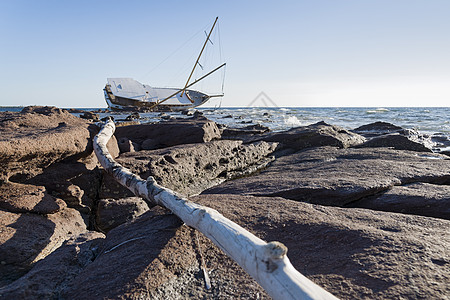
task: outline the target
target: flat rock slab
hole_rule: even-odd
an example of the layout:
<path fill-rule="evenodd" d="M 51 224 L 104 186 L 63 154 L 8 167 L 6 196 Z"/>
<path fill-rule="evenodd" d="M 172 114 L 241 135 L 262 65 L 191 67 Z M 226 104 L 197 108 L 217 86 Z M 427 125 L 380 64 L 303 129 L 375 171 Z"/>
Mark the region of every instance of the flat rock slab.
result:
<path fill-rule="evenodd" d="M 288 247 L 288 257 L 296 269 L 313 281 L 341 299 L 445 299 L 450 293 L 450 221 L 425 217 L 373 211 L 364 209 L 329 207 L 298 202 L 277 198 L 269 198 L 233 195 L 200 195 L 191 200 L 215 208 L 225 216 L 267 241 L 280 241 Z M 210 263 L 208 256 L 205 263 Z"/>
<path fill-rule="evenodd" d="M 8 284 L 24 275 L 30 270 L 34 263 L 45 257 L 53 251 L 72 235 L 81 233 L 87 230 L 80 213 L 73 209 L 67 208 L 58 212 L 45 216 L 36 214 L 28 213 L 21 214 L 8 212 L 0 210 L 0 262 L 1 266 L 0 271 L 0 287 L 4 285 Z"/>
<path fill-rule="evenodd" d="M 425 182 L 439 184 L 450 184 L 450 159 L 444 155 L 434 154 L 426 154 L 382 148 L 346 149 L 340 149 L 329 147 L 319 147 L 279 158 L 268 167 L 257 175 L 226 182 L 203 192 L 205 194 L 237 194 L 267 196 L 278 196 L 289 199 L 317 204 L 337 206 L 343 206 L 360 199 L 385 191 L 394 186 L 417 182 Z"/>
<path fill-rule="evenodd" d="M 396 212 L 408 214 L 420 215 L 441 218 L 450 220 L 450 185 L 437 185 L 419 182 L 405 185 L 403 186 L 395 186 L 380 195 L 378 195 L 360 200 L 350 206 L 366 208 L 377 210 Z"/>
<path fill-rule="evenodd" d="M 191 195 L 196 194 L 227 179 L 247 175 L 267 165 L 273 159 L 268 157 L 276 149 L 276 143 L 258 142 L 251 144 L 244 144 L 240 141 L 223 140 L 199 144 L 180 145 L 168 148 L 150 151 L 142 151 L 122 154 L 116 161 L 144 179 L 151 175 L 162 185 L 184 195 Z M 111 179 L 110 175 L 105 175 L 100 194 L 100 198 L 112 198 L 117 199 L 131 196 L 130 192 Z"/>

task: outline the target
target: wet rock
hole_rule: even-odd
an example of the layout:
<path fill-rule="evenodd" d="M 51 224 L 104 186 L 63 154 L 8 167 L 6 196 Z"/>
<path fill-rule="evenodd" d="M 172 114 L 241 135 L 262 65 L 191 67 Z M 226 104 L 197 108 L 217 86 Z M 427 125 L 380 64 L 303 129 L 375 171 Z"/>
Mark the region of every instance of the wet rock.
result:
<path fill-rule="evenodd" d="M 72 115 L 68 112 L 54 107 L 26 107 L 20 113 L 14 112 L 0 112 L 0 162 L 2 165 L 0 172 L 0 181 L 10 180 L 19 182 L 34 176 L 53 163 L 71 157 L 77 158 L 88 156 L 92 151 L 91 137 L 95 133 L 89 129 L 89 123 Z"/>
<path fill-rule="evenodd" d="M 450 168 L 450 160 L 445 156 L 437 154 L 430 154 L 422 155 L 416 152 L 404 151 L 383 148 L 339 149 L 331 147 L 322 147 L 306 150 L 279 158 L 263 171 L 255 175 L 248 177 L 226 182 L 203 192 L 209 194 L 238 194 L 268 196 L 278 196 L 289 199 L 325 205 L 342 206 L 369 196 L 385 191 L 394 186 L 417 182 L 422 182 L 438 184 L 450 184 L 450 176 L 447 172 Z"/>
<path fill-rule="evenodd" d="M 359 135 L 346 130 L 337 126 L 327 124 L 324 122 L 320 122 L 312 125 L 293 128 L 287 131 L 271 133 L 263 136 L 259 139 L 269 142 L 278 142 L 285 147 L 293 149 L 298 151 L 307 148 L 325 146 L 333 146 L 341 148 L 346 148 L 361 144 L 365 141 L 365 138 Z"/>
<path fill-rule="evenodd" d="M 174 118 L 166 113 L 161 113 L 160 112 L 159 117 L 164 120 L 169 120 Z"/>
<path fill-rule="evenodd" d="M 362 199 L 352 204 L 351 206 L 356 207 L 369 208 L 369 209 L 402 213 L 409 214 L 420 215 L 450 220 L 450 185 L 438 185 L 418 182 L 420 183 L 407 184 L 403 186 L 395 186 L 380 195 L 375 195 L 371 197 Z"/>
<path fill-rule="evenodd" d="M 125 120 L 127 121 L 131 121 L 140 119 L 141 117 L 139 113 L 137 112 L 133 112 L 133 113 L 127 116 Z"/>
<path fill-rule="evenodd" d="M 263 125 L 257 124 L 253 125 L 246 126 L 242 128 L 224 128 L 221 133 L 223 139 L 240 139 L 245 140 L 246 138 L 248 139 L 256 135 L 260 135 L 269 132 L 270 130 L 269 128 Z"/>
<path fill-rule="evenodd" d="M 107 232 L 121 224 L 125 223 L 132 220 L 141 215 L 149 210 L 147 203 L 141 198 L 137 197 L 128 197 L 130 198 L 117 199 L 101 199 L 98 204 L 96 215 L 96 224 L 99 229 L 104 232 Z"/>
<path fill-rule="evenodd" d="M 28 273 L 12 283 L 0 289 L 0 298 L 5 299 L 58 299 L 61 291 L 66 288 L 77 275 L 88 265 L 94 261 L 100 250 L 103 241 L 105 237 L 102 233 L 90 231 L 73 237 L 66 241 L 57 249 L 45 258 L 36 263 L 35 265 Z"/>
<path fill-rule="evenodd" d="M 433 152 L 430 148 L 425 147 L 422 143 L 415 142 L 406 136 L 397 133 L 391 134 L 379 136 L 373 138 L 363 144 L 357 147 L 387 147 L 399 150 L 408 150 L 420 152 Z"/>
<path fill-rule="evenodd" d="M 0 287 L 9 284 L 24 275 L 30 270 L 34 263 L 47 256 L 58 247 L 73 234 L 79 234 L 87 230 L 80 213 L 73 209 L 67 208 L 48 215 L 41 215 L 33 213 L 26 213 L 22 214 L 9 212 L 0 210 L 0 252 L 1 265 L 0 272 Z"/>
<path fill-rule="evenodd" d="M 80 115 L 80 119 L 81 118 L 94 121 L 94 122 L 98 122 L 100 121 L 99 116 L 99 115 L 93 112 L 87 111 L 84 112 L 84 113 Z"/>
<path fill-rule="evenodd" d="M 208 143 L 183 145 L 151 151 L 142 151 L 122 154 L 116 161 L 145 179 L 150 175 L 154 177 L 158 183 L 185 195 L 195 194 L 224 180 L 247 175 L 267 165 L 272 159 L 269 155 L 276 149 L 276 143 L 259 142 L 252 144 L 244 144 L 240 141 L 223 140 L 225 141 L 213 141 Z M 108 189 L 108 191 L 101 190 L 100 196 L 110 198 L 122 198 L 128 194 L 127 189 L 111 182 L 110 176 L 106 175 L 103 180 L 107 180 L 107 184 L 102 184 L 102 188 Z"/>
<path fill-rule="evenodd" d="M 403 130 L 403 128 L 387 122 L 378 121 L 373 123 L 372 123 L 361 126 L 353 130 L 352 131 L 369 138 L 372 137 L 377 136 L 394 133 L 397 133 Z"/>
<path fill-rule="evenodd" d="M 0 185 L 0 209 L 15 213 L 25 213 L 50 214 L 55 213 L 67 207 L 63 200 L 55 198 L 47 193 L 45 188 L 46 187 L 13 183 L 7 183 Z"/>
<path fill-rule="evenodd" d="M 151 139 L 157 143 L 159 148 L 168 147 L 176 145 L 194 143 L 201 143 L 220 138 L 220 132 L 215 123 L 206 119 L 205 120 L 187 119 L 179 119 L 170 121 L 152 124 L 146 124 L 116 127 L 115 135 L 119 141 L 123 138 L 127 138 L 133 142 L 140 145 L 146 140 Z"/>
<path fill-rule="evenodd" d="M 369 139 L 362 147 L 391 147 L 400 150 L 407 150 L 423 152 L 432 152 L 432 150 L 436 144 L 431 137 L 414 129 L 407 129 L 385 122 L 377 122 L 361 126 L 352 131 L 360 134 Z"/>

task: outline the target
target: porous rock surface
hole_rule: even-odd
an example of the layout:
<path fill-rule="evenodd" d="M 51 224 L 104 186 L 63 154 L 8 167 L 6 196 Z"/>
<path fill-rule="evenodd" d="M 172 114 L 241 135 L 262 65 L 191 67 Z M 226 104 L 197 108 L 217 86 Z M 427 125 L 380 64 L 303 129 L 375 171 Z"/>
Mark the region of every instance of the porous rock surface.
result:
<path fill-rule="evenodd" d="M 224 141 L 212 141 L 207 143 L 182 145 L 150 151 L 142 151 L 122 154 L 116 161 L 144 179 L 152 175 L 160 184 L 184 195 L 191 195 L 199 193 L 205 189 L 231 178 L 247 175 L 265 166 L 274 159 L 270 155 L 276 148 L 276 143 L 258 142 L 251 144 L 243 144 L 242 141 L 222 140 Z M 125 188 L 114 182 L 109 175 L 105 175 L 100 194 L 100 198 L 120 198 L 130 196 L 130 192 Z"/>

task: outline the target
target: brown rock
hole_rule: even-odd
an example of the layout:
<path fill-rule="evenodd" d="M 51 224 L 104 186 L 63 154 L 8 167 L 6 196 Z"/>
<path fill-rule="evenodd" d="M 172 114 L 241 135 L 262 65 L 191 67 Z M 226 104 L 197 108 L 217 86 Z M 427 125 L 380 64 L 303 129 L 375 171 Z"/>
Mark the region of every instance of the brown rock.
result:
<path fill-rule="evenodd" d="M 133 142 L 126 137 L 122 137 L 118 139 L 118 146 L 121 154 L 122 153 L 133 152 L 141 150 L 139 144 Z"/>
<path fill-rule="evenodd" d="M 275 150 L 276 144 L 272 143 L 260 142 L 252 144 L 244 144 L 240 141 L 224 140 L 198 144 L 183 145 L 151 151 L 141 151 L 133 153 L 125 153 L 116 160 L 125 167 L 145 179 L 151 175 L 162 185 L 185 195 L 190 195 L 199 193 L 205 189 L 225 180 L 249 174 L 267 165 L 272 159 L 269 155 Z M 121 187 L 106 175 L 104 179 L 108 184 L 103 183 L 100 198 L 112 198 L 116 199 L 128 197 L 130 193 L 125 187 Z"/>
<path fill-rule="evenodd" d="M 281 198 L 268 198 L 246 197 L 235 195 L 201 195 L 192 200 L 216 209 L 232 220 L 267 241 L 280 241 L 288 247 L 288 257 L 296 269 L 313 281 L 341 299 L 445 299 L 450 292 L 450 241 L 448 233 L 450 229 L 450 221 L 425 217 L 373 211 L 362 209 L 347 209 L 314 205 L 286 200 Z M 241 277 L 235 287 L 238 295 L 242 291 L 239 284 Z M 228 272 L 227 267 L 223 266 L 215 272 Z M 210 265 L 211 256 L 206 256 L 205 261 Z"/>
<path fill-rule="evenodd" d="M 372 137 L 377 136 L 394 133 L 397 133 L 403 130 L 403 128 L 393 124 L 386 122 L 377 121 L 377 122 L 372 123 L 361 126 L 353 130 L 351 130 L 366 137 Z"/>
<path fill-rule="evenodd" d="M 89 142 L 92 135 L 88 128 L 88 122 L 76 117 L 65 111 L 53 107 L 29 107 L 23 109 L 22 113 L 12 112 L 4 112 L 0 113 L 0 162 L 2 166 L 0 177 L 4 181 L 13 176 L 15 181 L 19 181 L 24 178 L 29 178 L 41 172 L 42 169 L 57 161 L 70 157 L 88 155 L 92 150 L 92 145 L 89 150 Z"/>
<path fill-rule="evenodd" d="M 437 154 L 431 154 L 421 155 L 416 152 L 402 151 L 383 148 L 341 149 L 329 147 L 320 147 L 299 152 L 291 155 L 280 157 L 267 168 L 256 175 L 227 182 L 202 192 L 206 194 L 240 194 L 264 196 L 278 196 L 289 199 L 325 205 L 343 206 L 366 197 L 385 191 L 396 185 L 402 185 L 415 182 L 424 182 L 438 184 L 449 184 L 450 176 L 448 172 L 450 168 L 450 160 L 445 156 Z"/>
<path fill-rule="evenodd" d="M 82 112 L 84 113 L 80 115 L 80 119 L 81 118 L 94 121 L 94 122 L 98 122 L 100 121 L 99 116 L 98 114 L 88 111 L 84 111 L 86 112 Z"/>
<path fill-rule="evenodd" d="M 325 146 L 333 146 L 341 148 L 346 148 L 361 144 L 365 141 L 365 138 L 359 135 L 346 130 L 337 126 L 327 124 L 324 122 L 320 122 L 312 125 L 293 128 L 287 131 L 266 134 L 261 139 L 268 142 L 278 142 L 287 147 L 296 150 L 301 150 L 307 148 Z"/>
<path fill-rule="evenodd" d="M 416 299 L 445 298 L 449 293 L 450 240 L 447 233 L 450 229 L 450 222 L 446 220 L 360 209 L 327 207 L 292 201 L 274 197 L 269 198 L 233 195 L 197 195 L 193 200 L 218 210 L 229 218 L 267 241 L 278 240 L 287 246 L 289 259 L 297 270 L 341 299 Z M 219 299 L 240 298 L 251 299 L 268 297 L 258 284 L 220 250 L 200 234 L 185 226 L 173 215 L 166 215 L 160 210 L 152 215 L 147 213 L 132 221 L 110 231 L 100 252 L 92 263 L 84 264 L 85 269 L 76 271 L 78 275 L 54 290 L 63 291 L 58 296 L 64 299 L 80 299 L 88 294 L 91 298 L 124 299 L 138 299 L 142 298 L 161 299 L 191 298 L 196 299 L 210 298 Z M 206 290 L 200 268 L 202 255 L 211 280 L 212 290 Z M 66 260 L 60 260 L 59 270 L 72 261 L 69 256 Z"/>
<path fill-rule="evenodd" d="M 67 239 L 74 234 L 78 234 L 86 231 L 86 227 L 79 213 L 73 209 L 67 208 L 58 212 L 44 216 L 30 213 L 24 214 L 13 213 L 0 210 L 0 252 L 0 287 L 8 284 L 24 275 L 30 270 L 34 263 L 47 256 L 58 247 Z"/>
<path fill-rule="evenodd" d="M 88 213 L 92 208 L 94 201 L 97 197 L 101 182 L 101 171 L 97 168 L 91 169 L 90 170 L 86 164 L 79 162 L 61 162 L 52 164 L 52 165 L 44 170 L 42 174 L 38 175 L 25 182 L 32 184 L 45 186 L 48 192 L 54 196 L 63 199 L 67 204 L 70 207 L 83 210 Z"/>
<path fill-rule="evenodd" d="M 413 141 L 406 136 L 402 135 L 395 133 L 397 134 L 391 134 L 375 137 L 361 145 L 358 145 L 358 147 L 387 147 L 399 150 L 407 150 L 421 152 L 431 152 L 433 151 L 429 148 L 420 143 Z"/>
<path fill-rule="evenodd" d="M 134 221 L 115 228 L 109 232 L 102 251 L 93 263 L 87 266 L 75 279 L 72 284 L 61 294 L 62 298 L 73 299 L 81 299 L 84 295 L 88 295 L 92 298 L 123 299 L 181 299 L 185 298 L 196 299 L 210 298 L 219 299 L 241 298 L 255 299 L 261 296 L 267 296 L 261 287 L 224 254 L 199 233 L 198 244 L 195 231 L 183 225 L 175 215 L 163 215 L 157 216 L 146 213 Z M 200 268 L 200 255 L 204 256 L 210 274 L 212 289 L 208 291 L 205 287 L 203 278 Z"/>
<path fill-rule="evenodd" d="M 407 184 L 403 186 L 395 186 L 380 195 L 375 195 L 372 197 L 365 198 L 351 204 L 352 207 L 359 207 L 385 211 L 396 212 L 408 214 L 420 215 L 445 219 L 450 220 L 450 186 L 446 185 L 438 185 L 418 182 L 420 183 Z"/>
<path fill-rule="evenodd" d="M 71 238 L 63 243 L 64 244 L 42 260 L 38 261 L 32 269 L 28 273 L 12 283 L 0 289 L 0 298 L 5 299 L 57 299 L 61 291 L 68 286 L 75 277 L 88 265 L 93 262 L 100 249 L 105 236 L 102 233 L 90 231 Z"/>
<path fill-rule="evenodd" d="M 207 142 L 216 139 L 220 138 L 220 132 L 215 123 L 206 119 L 191 118 L 193 119 L 182 119 L 172 120 L 165 122 L 161 122 L 153 124 L 147 124 L 117 127 L 115 134 L 118 140 L 125 137 L 135 143 L 140 144 L 146 140 L 151 139 L 158 143 L 158 148 L 168 147 L 182 144 L 199 143 Z"/>
<path fill-rule="evenodd" d="M 96 224 L 99 229 L 104 232 L 107 232 L 121 224 L 125 223 L 134 219 L 141 215 L 149 210 L 148 204 L 141 198 L 137 197 L 128 197 L 130 198 L 118 199 L 101 199 L 98 204 L 96 215 Z"/>
<path fill-rule="evenodd" d="M 42 214 L 50 214 L 55 213 L 67 207 L 64 201 L 53 197 L 46 192 L 45 188 L 46 187 L 13 183 L 6 183 L 0 186 L 0 209 L 15 213 L 26 213 L 26 212 Z"/>
<path fill-rule="evenodd" d="M 435 145 L 430 136 L 421 133 L 413 129 L 407 129 L 385 122 L 377 122 L 361 126 L 352 131 L 370 139 L 365 143 L 359 146 L 364 147 L 391 147 L 400 150 L 407 150 L 423 152 L 432 152 L 432 149 Z"/>

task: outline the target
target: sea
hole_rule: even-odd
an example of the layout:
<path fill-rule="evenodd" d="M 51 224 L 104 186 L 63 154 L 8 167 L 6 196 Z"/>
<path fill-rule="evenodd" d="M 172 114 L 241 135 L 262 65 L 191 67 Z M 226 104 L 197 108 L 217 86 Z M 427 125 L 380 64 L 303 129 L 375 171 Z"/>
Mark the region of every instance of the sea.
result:
<path fill-rule="evenodd" d="M 389 107 L 385 108 L 365 107 L 352 108 L 348 107 L 263 107 L 228 108 L 196 108 L 209 119 L 221 124 L 231 127 L 243 127 L 255 124 L 260 124 L 268 127 L 273 131 L 283 131 L 294 127 L 303 126 L 323 121 L 329 124 L 337 125 L 349 130 L 378 121 L 387 122 L 408 129 L 412 129 L 429 137 L 433 142 L 435 151 L 450 151 L 450 107 Z M 165 113 L 156 112 L 152 113 L 140 113 L 140 122 L 157 122 L 162 120 L 161 116 L 189 117 L 178 112 L 171 112 Z M 130 113 L 105 112 L 105 108 L 77 108 L 98 113 L 101 118 L 111 115 L 117 120 L 124 120 Z M 20 111 L 23 107 L 0 107 L 0 111 Z"/>

